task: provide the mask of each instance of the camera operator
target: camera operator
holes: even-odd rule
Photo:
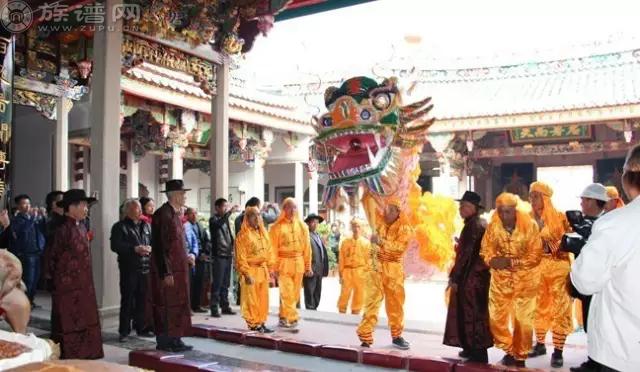
[[[581,293],[593,296],[590,312],[588,339],[588,355],[601,364],[598,370],[602,372],[618,371],[625,372],[638,371],[640,364],[640,304],[640,294],[638,290],[640,258],[640,230],[638,224],[640,215],[640,146],[636,146],[628,153],[622,178],[623,189],[631,201],[627,206],[611,211],[597,221],[593,227],[592,235],[573,265],[571,273],[571,281]]]
[[[580,254],[582,249],[586,244],[591,235],[592,228],[597,219],[605,213],[604,208],[606,203],[609,199],[606,188],[602,184],[594,183],[586,187],[581,196],[581,206],[584,217],[578,221],[573,221],[568,212],[568,217],[575,233],[565,235],[561,249],[573,253],[577,259]],[[591,299],[591,296],[586,296],[580,293],[570,281],[569,285],[572,296],[578,298],[582,301],[582,314],[584,321],[585,332],[587,332],[588,316]],[[589,358],[589,359],[580,366],[571,368],[571,372],[585,372],[598,370],[598,363]]]

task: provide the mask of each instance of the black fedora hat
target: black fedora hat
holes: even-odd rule
[[[318,220],[319,223],[322,223],[324,220],[324,218],[316,214],[312,213],[305,218],[305,223],[307,223],[312,220]]]
[[[63,193],[63,199],[57,203],[59,207],[66,208],[70,205],[78,202],[85,201],[89,204],[96,203],[97,199],[93,197],[87,197],[85,191],[82,189],[71,189]]]
[[[172,179],[174,180],[169,180],[165,183],[165,187],[166,189],[162,191],[160,191],[164,193],[176,191],[189,191],[192,189],[185,189],[184,186],[183,180],[177,179]]]
[[[463,195],[461,199],[455,200],[459,202],[463,201],[468,202],[474,205],[478,208],[484,208],[484,207],[481,203],[481,196],[478,194],[472,191],[466,191]]]

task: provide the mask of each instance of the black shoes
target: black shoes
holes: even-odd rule
[[[470,356],[470,352],[467,350],[464,349],[458,353],[458,356],[462,358],[468,359]]]
[[[551,364],[550,362],[551,367],[555,368],[559,368],[563,367],[563,357],[562,350],[555,349],[551,357]]]
[[[258,329],[259,332],[265,334],[269,334],[274,332],[275,331],[271,329],[266,327],[263,323]]]
[[[512,355],[506,354],[505,355],[501,360],[499,363],[505,366],[520,366],[524,367],[524,361],[520,361],[516,360]]]
[[[229,307],[222,309],[222,314],[225,315],[236,315],[236,312],[235,312]]]
[[[370,348],[370,344],[366,342],[362,342],[360,346],[364,348]]]
[[[118,339],[118,342],[123,343],[127,341],[128,337],[129,336],[121,335],[120,335]]]
[[[528,355],[529,359],[530,358],[541,356],[546,354],[547,353],[546,346],[542,343],[536,343],[532,350]]]
[[[137,335],[138,337],[149,338],[154,337],[155,335],[153,332],[149,331],[144,331],[142,332],[138,332]]]
[[[393,346],[399,349],[403,350],[407,350],[410,348],[410,344],[402,337],[396,337],[398,338],[394,338],[392,342]]]
[[[207,310],[199,307],[191,310],[195,313],[206,313],[207,311]]]
[[[576,367],[571,367],[570,370],[572,372],[595,372],[599,371],[600,367],[599,363],[596,362],[591,359],[586,360],[588,361],[583,362],[580,366]]]
[[[216,318],[220,318],[221,316],[221,315],[217,307],[211,309],[210,316]]]

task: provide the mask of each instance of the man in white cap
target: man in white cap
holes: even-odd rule
[[[604,214],[604,209],[605,205],[609,200],[606,187],[599,183],[593,183],[586,187],[580,196],[581,198],[581,203],[582,211],[586,218],[589,217],[595,219]]]

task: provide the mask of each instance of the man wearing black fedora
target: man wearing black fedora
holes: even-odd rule
[[[316,310],[320,302],[322,287],[322,278],[328,276],[329,269],[327,251],[323,241],[316,231],[318,225],[324,221],[323,217],[312,213],[305,220],[309,228],[309,233],[312,255],[312,266],[313,276],[303,278],[305,308],[308,310]]]
[[[487,351],[493,344],[493,339],[489,327],[488,298],[489,293],[490,275],[489,269],[479,255],[482,241],[485,231],[485,225],[478,215],[483,208],[480,195],[474,192],[467,191],[459,201],[459,212],[465,223],[456,248],[456,259],[450,274],[449,285],[449,304],[443,343],[450,346],[461,347],[460,356],[476,362],[487,363],[488,359]]]
[[[103,350],[100,324],[95,290],[92,273],[92,263],[89,242],[89,235],[84,222],[87,216],[89,206],[97,199],[88,197],[83,190],[73,189],[64,193],[62,200],[59,204],[64,209],[65,217],[61,225],[56,228],[50,248],[50,256],[48,262],[48,271],[52,277],[51,339],[61,345],[61,358],[66,359],[99,359],[103,357]]]
[[[189,298],[189,267],[190,259],[187,254],[184,227],[182,220],[183,209],[186,199],[186,190],[182,180],[168,180],[166,184],[166,189],[162,192],[166,193],[168,201],[154,213],[152,221],[151,281],[153,296],[154,320],[158,350],[174,352],[190,351],[192,347],[183,343],[181,338],[189,335],[191,328],[191,310]]]

